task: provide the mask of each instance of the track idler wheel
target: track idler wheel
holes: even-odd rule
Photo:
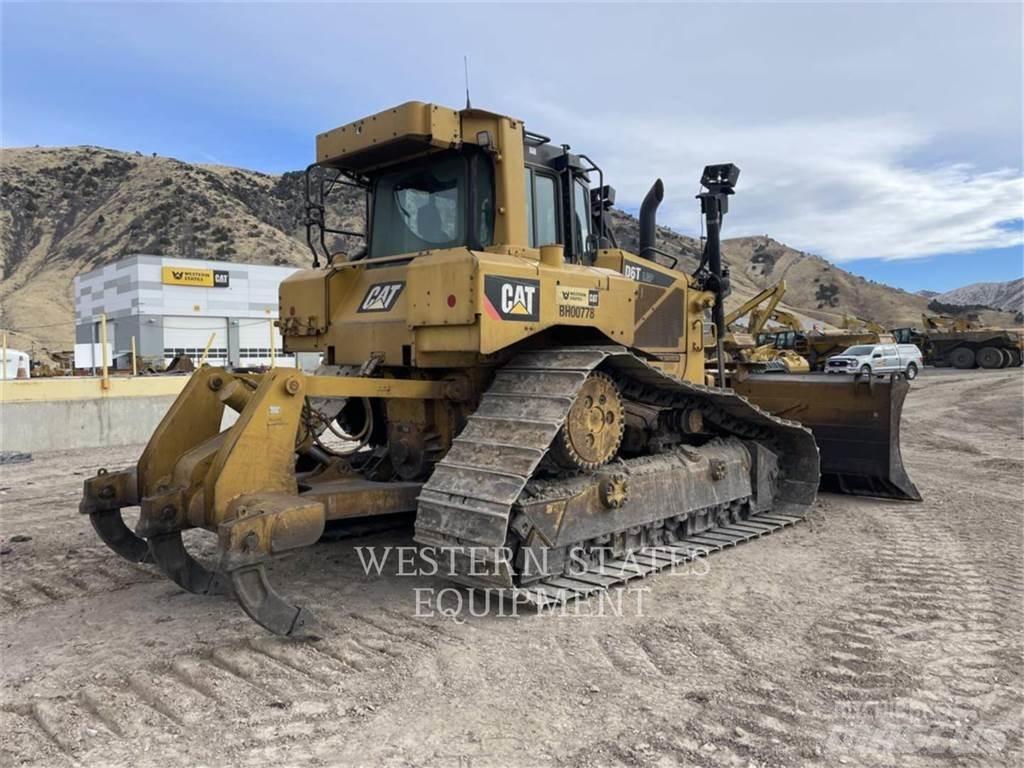
[[[234,593],[243,610],[256,622],[272,633],[283,636],[291,636],[299,633],[314,620],[312,614],[304,608],[292,604],[286,600],[274,589],[267,576],[264,563],[237,568],[229,574]]]
[[[170,533],[154,535],[148,540],[153,559],[164,574],[186,591],[196,594],[226,594],[229,590],[225,581],[219,573],[209,570],[190,555],[185,548],[182,539],[181,530]]]

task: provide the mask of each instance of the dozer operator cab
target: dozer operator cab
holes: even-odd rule
[[[808,351],[807,334],[792,330],[781,330],[783,331],[765,332],[757,335],[758,344],[772,344],[775,349],[794,351],[798,353],[804,353]]]
[[[362,366],[373,358],[382,370],[455,370],[484,365],[492,369],[524,345],[599,343],[643,348],[661,370],[685,380],[705,381],[705,345],[717,344],[713,311],[728,292],[728,279],[718,254],[717,230],[739,172],[732,164],[705,168],[701,201],[709,225],[708,256],[693,275],[675,269],[678,260],[655,247],[655,211],[665,192],[659,179],[641,205],[639,247],[633,254],[618,246],[608,212],[616,197],[599,166],[588,157],[526,129],[520,120],[477,109],[456,110],[412,101],[317,136],[317,161],[306,172],[307,239],[314,254],[313,269],[294,274],[281,285],[280,325],[287,351],[321,353],[327,366]],[[337,194],[347,188],[358,196]]]
[[[923,346],[923,342],[926,336],[913,327],[895,328],[890,331],[897,343],[902,344],[914,344],[918,346]]]
[[[593,265],[599,249],[614,245],[614,237],[606,226],[605,211],[615,203],[615,190],[603,184],[603,171],[586,156],[572,153],[568,145],[553,145],[548,137],[527,131],[516,120],[511,122],[523,145],[509,156],[498,148],[495,126],[507,120],[479,111],[456,112],[432,105],[411,103],[318,137],[319,160],[306,170],[307,237],[317,265],[321,259],[329,265],[340,256],[352,261],[407,255],[462,247],[477,251],[514,244],[532,249],[547,245],[562,245],[566,263]],[[331,195],[342,187],[357,187],[366,197],[365,230],[359,231],[330,225]],[[501,202],[502,192],[496,185],[513,185],[516,172],[507,169],[522,154],[522,200],[512,207]],[[363,137],[389,116],[391,142],[385,131],[366,148]],[[468,136],[465,123],[477,120],[481,129]],[[496,228],[496,218],[510,223]],[[416,130],[430,130],[431,134],[416,134]],[[349,247],[338,253],[339,242]],[[590,189],[594,175],[599,186]]]

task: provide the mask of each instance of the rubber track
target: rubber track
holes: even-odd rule
[[[483,550],[503,547],[506,541],[512,509],[558,433],[585,379],[599,366],[626,384],[625,397],[661,407],[702,402],[705,421],[741,437],[778,443],[783,471],[772,514],[789,518],[801,518],[814,501],[818,479],[818,451],[810,432],[797,423],[774,417],[732,391],[682,382],[656,369],[622,347],[581,347],[523,353],[499,370],[478,407],[422,489],[416,523],[416,540],[423,545]],[[454,575],[460,583],[482,587],[516,588],[511,570],[506,566],[500,574],[484,579],[466,572]]]

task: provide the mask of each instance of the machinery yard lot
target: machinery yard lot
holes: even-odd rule
[[[410,533],[387,532],[315,546],[275,565],[273,577],[280,590],[302,594],[319,619],[316,639],[298,640],[272,637],[249,620],[229,598],[188,595],[148,567],[131,565],[106,548],[77,509],[83,481],[101,467],[120,468],[137,459],[139,447],[36,455],[32,463],[3,467],[0,482],[2,673],[0,760],[4,765],[353,765],[390,766],[821,765],[1020,765],[1021,760],[1024,491],[1024,380],[1019,369],[962,372],[929,370],[913,383],[903,420],[903,460],[925,499],[920,505],[823,494],[806,523],[712,557],[685,573],[659,575],[630,587],[647,590],[621,602],[623,615],[417,618],[415,587],[444,587],[438,578],[397,576],[391,559],[383,575],[365,574],[353,545],[412,544]]]

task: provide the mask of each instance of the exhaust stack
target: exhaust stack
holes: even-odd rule
[[[656,211],[664,196],[664,186],[662,181],[659,177],[655,182],[644,198],[639,213],[639,256],[646,258],[653,258],[647,253],[655,247],[656,231]]]
[[[720,233],[723,217],[728,211],[728,197],[733,194],[741,170],[733,164],[706,165],[701,178],[701,187],[707,190],[698,194],[707,230],[702,267],[706,264],[709,273],[704,286],[713,292],[716,298],[713,310],[713,319],[716,329],[716,351],[719,387],[725,387],[725,374],[723,340],[727,332],[725,320],[724,301],[730,292],[728,269],[723,267],[721,260]]]

